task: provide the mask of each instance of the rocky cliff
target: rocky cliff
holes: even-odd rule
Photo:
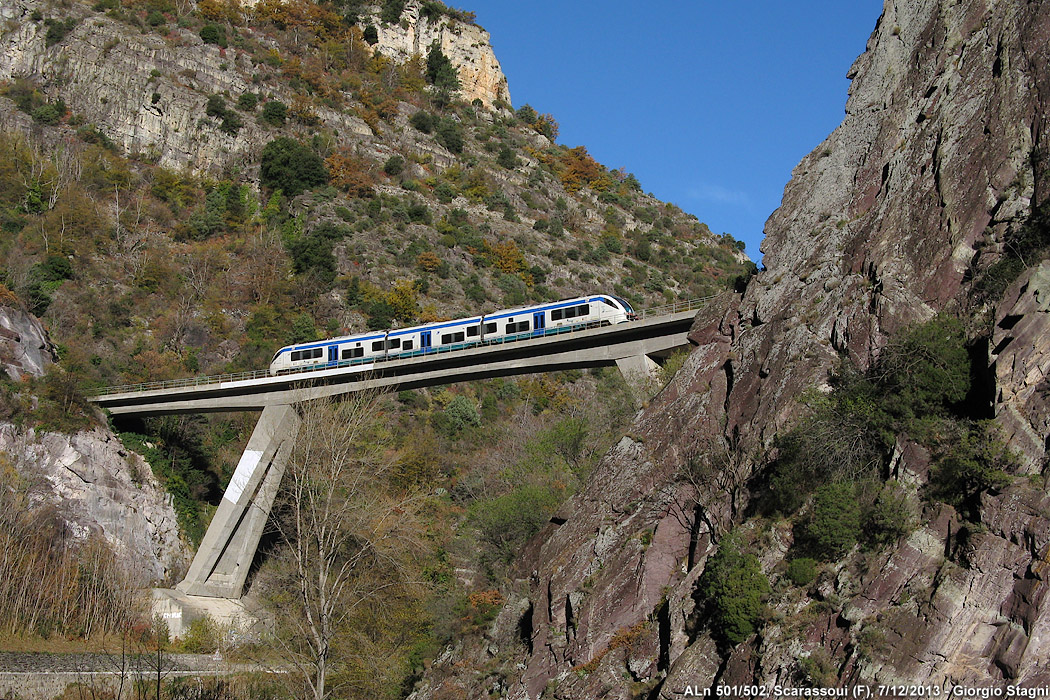
[[[220,94],[235,99],[246,92],[257,91],[297,108],[311,125],[354,137],[367,152],[381,147],[379,135],[361,117],[360,103],[348,87],[339,88],[340,98],[320,101],[304,98],[297,89],[272,81],[276,66],[296,57],[282,57],[280,44],[265,33],[240,26],[238,46],[224,47],[205,43],[192,30],[174,27],[162,34],[146,32],[119,19],[75,4],[56,12],[42,3],[18,1],[0,6],[0,81],[25,78],[40,86],[51,100],[62,99],[79,122],[93,124],[127,153],[140,154],[168,168],[186,168],[215,175],[252,163],[274,129],[250,119],[234,134],[203,118],[209,95]],[[378,50],[401,64],[416,53],[425,58],[432,43],[437,42],[458,70],[462,98],[480,100],[487,108],[510,99],[507,83],[484,29],[446,16],[433,20],[420,16],[420,2],[409,2],[398,24],[378,23]],[[70,30],[56,43],[46,20],[70,22]],[[349,49],[372,53],[365,42],[359,38]]]
[[[142,457],[126,449],[111,431],[101,428],[65,434],[0,422],[0,451],[23,478],[44,486],[34,492],[41,501],[54,508],[74,538],[82,541],[93,535],[101,536],[136,580],[143,582],[170,580],[182,573],[187,555],[171,500]],[[49,365],[56,361],[55,347],[39,320],[20,307],[0,306],[0,350],[6,372],[14,381],[42,376]]]
[[[25,311],[15,306],[0,306],[0,364],[12,379],[19,380],[23,375],[38,376],[42,375],[47,367],[56,360],[54,346],[38,321]]]
[[[47,487],[39,491],[43,499],[56,510],[76,540],[82,541],[92,536],[101,536],[140,583],[177,581],[184,571],[188,554],[187,546],[182,540],[171,500],[142,457],[126,449],[110,431],[100,428],[71,435],[21,428],[0,422],[0,450],[11,459],[16,469],[26,478],[43,480]]]
[[[489,33],[480,26],[445,16],[430,19],[422,10],[422,2],[407,2],[400,22],[396,24],[377,23],[378,42],[375,48],[400,63],[408,60],[415,55],[426,57],[432,45],[437,44],[457,70],[462,97],[468,102],[478,100],[491,109],[496,102],[511,104],[509,86],[493,50]],[[376,15],[376,7],[371,14]]]
[[[922,0],[888,1],[865,51],[848,73],[852,83],[843,124],[798,165],[766,229],[765,266],[740,297],[728,292],[698,315],[690,338],[698,345],[673,383],[637,417],[628,437],[606,456],[586,490],[565,506],[518,560],[519,580],[501,616],[481,641],[468,639],[432,669],[416,697],[474,697],[497,690],[511,697],[682,697],[687,687],[709,688],[717,682],[773,685],[920,682],[939,686],[1050,683],[1046,565],[1050,542],[1045,479],[1047,418],[1046,269],[1032,267],[1014,282],[997,308],[975,304],[971,295],[972,281],[1004,254],[1004,244],[1046,198],[1046,179],[1050,14],[1044,3]],[[891,548],[846,559],[825,571],[809,591],[792,592],[780,578],[792,535],[789,524],[744,518],[759,470],[775,455],[775,437],[798,421],[804,410],[796,398],[807,389],[823,387],[842,354],[863,370],[874,362],[887,341],[911,322],[927,320],[940,311],[974,318],[976,336],[990,337],[983,378],[988,413],[996,415],[1029,478],[981,496],[979,526],[967,525],[950,506],[929,504],[922,514],[922,526]],[[774,587],[763,632],[728,651],[698,626],[694,590],[715,541],[735,525],[747,530]],[[890,457],[891,474],[917,492],[929,476],[930,454],[904,440]],[[719,467],[707,480],[684,483],[678,476],[689,459],[703,459]]]

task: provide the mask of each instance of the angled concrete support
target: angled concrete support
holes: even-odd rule
[[[631,388],[637,392],[645,389],[648,382],[655,377],[659,370],[659,365],[645,353],[622,358],[616,360],[616,364],[622,375]]]
[[[184,580],[176,586],[177,590],[190,595],[235,598],[241,597],[246,578],[284,472],[285,464],[299,424],[299,418],[291,405],[275,405],[264,408],[224,495]]]

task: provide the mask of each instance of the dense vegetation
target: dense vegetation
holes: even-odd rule
[[[960,320],[942,314],[925,323],[914,324],[893,337],[868,372],[857,372],[846,360],[832,378],[830,393],[814,392],[802,398],[809,412],[799,424],[779,436],[774,459],[752,485],[757,506],[737,534],[724,538],[698,584],[697,595],[714,636],[727,645],[737,644],[752,634],[770,614],[761,604],[770,589],[756,562],[749,562],[740,544],[747,535],[753,538],[764,517],[786,518],[794,535],[782,575],[795,586],[809,588],[825,566],[832,571],[859,550],[859,557],[896,543],[920,524],[923,514],[920,502],[951,504],[963,519],[979,524],[981,494],[1010,485],[1018,462],[999,437],[995,422],[985,418],[986,406],[974,385],[969,342]],[[899,483],[889,469],[894,450],[913,442],[930,455],[929,475],[921,489]]]

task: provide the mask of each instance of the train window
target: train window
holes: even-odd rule
[[[615,309],[617,308],[615,304],[610,300],[606,298],[602,297],[600,297],[601,302]]]
[[[413,340],[405,340],[403,344],[402,349],[406,351],[408,350],[412,350],[413,348]]]
[[[399,349],[401,344],[401,340],[399,338],[387,339],[387,347],[391,349]]]
[[[589,304],[584,304],[576,308],[576,312],[577,310],[576,316],[584,316],[589,315]]]
[[[301,359],[303,354],[299,351],[293,351],[291,354],[291,361],[297,361]]]
[[[480,327],[481,326],[476,325],[467,327],[466,332],[466,337],[474,337],[479,335]]]
[[[377,341],[372,343],[372,351],[382,351],[384,348],[384,341]]]
[[[564,315],[564,309],[554,309],[550,311],[551,315],[551,320],[553,321],[562,320]]]
[[[494,322],[484,324],[484,328],[483,332],[487,334],[492,333],[497,333],[497,324]]]
[[[465,335],[463,331],[447,334],[443,334],[441,337],[441,343],[446,344],[459,342],[463,342],[465,339]]]
[[[344,348],[341,352],[341,359],[345,360],[363,357],[364,353],[364,348],[360,347],[355,347],[353,348]]]
[[[525,332],[530,330],[530,321],[526,320],[516,323],[507,323],[507,333],[512,333]]]

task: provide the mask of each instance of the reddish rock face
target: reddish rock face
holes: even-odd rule
[[[873,556],[861,552],[822,574],[809,592],[782,593],[761,636],[724,655],[703,631],[694,629],[693,587],[714,542],[746,512],[744,481],[770,456],[774,436],[800,419],[802,392],[822,387],[843,353],[862,368],[871,364],[888,338],[909,324],[966,306],[972,277],[1000,256],[1005,235],[1047,198],[1050,4],[1019,0],[890,1],[849,77],[853,79],[843,124],[795,168],[780,208],[766,222],[765,268],[741,297],[728,292],[699,313],[689,338],[698,345],[677,377],[636,419],[627,437],[605,457],[588,488],[568,503],[518,560],[518,599],[531,605],[527,646],[513,641],[514,627],[496,625],[489,637],[514,660],[502,664],[507,697],[636,697],[659,687],[657,698],[680,697],[684,687],[722,682],[796,685],[801,682],[974,684],[1047,683],[1050,666],[1050,608],[1044,605],[1050,537],[1044,482],[1019,480],[1004,492],[985,495],[980,513],[985,530],[966,529],[948,506],[924,516],[926,524],[894,549]],[[1016,283],[1000,306],[991,343],[997,415],[1033,475],[1044,466],[1050,423],[1047,350],[1050,273],[1038,267]],[[791,537],[775,527],[752,535],[764,569],[776,583]],[[893,455],[893,476],[917,488],[927,479],[930,456],[907,443]],[[466,645],[455,659],[435,667],[419,697],[432,697],[439,678],[463,679],[483,663]],[[718,475],[698,484],[677,476],[690,459],[708,460]],[[799,662],[820,649],[836,662],[827,667]]]

